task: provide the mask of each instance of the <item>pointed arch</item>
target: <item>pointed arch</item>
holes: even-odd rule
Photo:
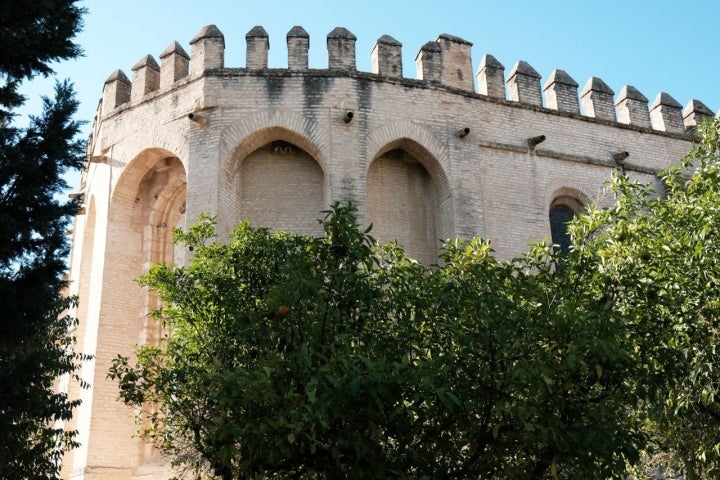
[[[327,132],[319,129],[316,122],[305,116],[295,112],[276,110],[255,113],[245,116],[239,121],[225,128],[221,133],[220,148],[220,159],[224,163],[226,176],[232,176],[237,170],[238,162],[244,157],[266,144],[274,140],[283,140],[296,145],[311,155],[320,166],[322,170],[326,172],[328,164],[326,154],[329,150],[329,137]]]
[[[184,226],[187,177],[184,163],[172,152],[162,148],[147,148],[130,158],[116,183],[110,198],[106,247],[104,277],[111,280],[104,283],[102,294],[103,302],[100,313],[100,329],[106,333],[98,337],[97,364],[106,364],[117,354],[130,355],[137,344],[158,344],[164,332],[162,326],[148,315],[158,304],[157,296],[136,284],[137,279],[157,262],[173,263],[178,259],[172,240],[174,227]],[[108,414],[128,421],[117,421],[116,428],[124,432],[119,438],[126,439],[130,443],[118,447],[118,452],[134,451],[133,468],[140,468],[153,462],[157,454],[152,445],[144,440],[133,437],[137,427],[122,404],[112,404]],[[103,383],[94,388],[109,390],[105,392],[96,391],[95,396],[113,398],[117,396],[117,384]]]
[[[398,120],[384,125],[372,131],[367,137],[367,158],[372,160],[393,149],[401,147],[415,156],[432,176],[440,192],[449,195],[451,190],[448,177],[449,165],[449,152],[447,146],[429,130],[413,122],[402,120]]]
[[[409,254],[426,263],[436,263],[440,239],[454,236],[453,206],[448,177],[441,161],[436,155],[446,155],[446,151],[425,132],[420,132],[415,128],[405,129],[404,133],[417,137],[402,136],[390,139],[380,146],[378,142],[403,129],[396,127],[388,127],[377,131],[369,143],[374,149],[366,174],[366,198],[367,220],[373,224],[375,233],[381,241],[396,240],[405,246]],[[425,139],[426,143],[422,143],[415,138]]]
[[[228,169],[227,203],[222,210],[228,212],[233,226],[239,221],[247,220],[256,225],[313,235],[320,235],[323,231],[317,221],[322,215],[322,211],[326,209],[330,188],[323,162],[319,147],[309,139],[298,132],[282,126],[274,125],[253,132],[239,140],[226,164]]]

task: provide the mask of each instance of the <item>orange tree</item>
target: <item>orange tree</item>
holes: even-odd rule
[[[570,280],[585,289],[595,289],[608,299],[608,310],[630,337],[633,346],[632,358],[642,369],[636,391],[643,402],[633,407],[650,437],[645,449],[650,474],[667,469],[688,479],[711,479],[720,477],[720,377],[717,366],[720,362],[717,346],[720,340],[720,128],[720,119],[703,125],[695,134],[698,140],[681,164],[662,173],[667,192],[659,196],[648,187],[618,176],[612,185],[618,201],[613,209],[595,210],[573,225],[576,247],[571,263],[573,267]]]
[[[554,478],[606,478],[623,474],[627,463],[636,461],[648,435],[637,409],[659,382],[653,356],[636,350],[648,327],[643,320],[627,321],[600,273],[587,266],[589,244],[562,260],[567,266],[555,272],[559,257],[550,246],[537,244],[527,256],[508,262],[496,260],[488,243],[480,240],[448,242],[444,248],[440,266],[425,267],[406,257],[398,245],[379,246],[356,222],[353,207],[334,206],[324,219],[325,236],[316,238],[278,233],[241,224],[226,243],[215,242],[213,220],[206,215],[186,232],[177,232],[177,241],[194,252],[188,267],[156,265],[141,282],[158,292],[164,306],[153,314],[168,327],[170,334],[160,346],[140,346],[135,359],[117,357],[109,375],[119,382],[121,398],[144,415],[145,434],[178,463],[224,478]]]

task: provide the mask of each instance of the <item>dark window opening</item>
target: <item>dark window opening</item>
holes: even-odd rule
[[[549,214],[552,243],[558,246],[558,250],[564,253],[569,252],[571,243],[570,236],[568,230],[568,222],[574,218],[575,212],[568,206],[564,204],[556,204],[551,207]]]

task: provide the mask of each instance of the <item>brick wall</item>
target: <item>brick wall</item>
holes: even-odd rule
[[[490,239],[498,256],[506,258],[523,253],[528,244],[550,236],[548,213],[553,199],[566,195],[582,203],[609,201],[602,187],[616,169],[614,154],[629,151],[624,167],[630,176],[657,184],[656,171],[677,161],[687,152],[692,138],[677,126],[678,103],[664,95],[649,125],[643,112],[643,95],[627,87],[617,108],[624,109],[617,123],[605,98],[599,118],[578,112],[577,83],[563,71],[555,71],[545,90],[553,89],[547,108],[541,105],[539,75],[524,61],[513,68],[509,101],[499,84],[504,67],[486,54],[477,79],[482,94],[474,93],[469,42],[446,34],[423,46],[419,66],[436,69],[429,80],[401,79],[400,43],[386,36],[373,54],[378,56],[376,74],[355,71],[354,35],[338,28],[328,38],[330,70],[307,70],[307,33],[298,26],[289,32],[290,69],[266,69],[266,33],[258,26],[245,37],[252,43],[247,68],[224,68],[224,36],[211,25],[193,38],[190,58],[175,41],[162,53],[159,77],[154,59],[145,56],[139,64],[130,89],[126,75],[116,71],[108,80],[90,146],[91,161],[82,183],[89,213],[76,221],[70,279],[80,298],[80,350],[97,356],[94,364],[85,366],[83,375],[94,384],[76,418],[83,447],[65,458],[65,478],[168,478],[167,464],[134,435],[133,413],[117,401],[117,387],[106,380],[107,368],[117,353],[130,354],[135,344],[155,340],[160,333],[146,317],[154,301],[134,280],[156,260],[178,258],[169,244],[169,229],[206,211],[217,215],[220,238],[246,218],[259,225],[316,235],[321,233],[317,220],[330,203],[351,201],[358,207],[361,223],[374,223],[373,235],[382,240],[399,240],[411,255],[425,262],[433,262],[441,239],[479,235]],[[597,79],[588,82],[586,103],[608,95],[609,88]],[[544,141],[530,146],[528,139],[542,136]],[[705,112],[693,102],[695,114]]]

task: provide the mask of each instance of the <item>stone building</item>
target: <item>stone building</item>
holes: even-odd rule
[[[119,353],[129,356],[136,344],[158,341],[159,327],[146,316],[157,300],[134,282],[153,262],[183,262],[185,253],[171,244],[172,230],[204,211],[216,214],[221,238],[243,219],[274,228],[310,234],[321,234],[317,220],[330,203],[351,201],[358,207],[361,222],[374,224],[374,235],[381,240],[397,239],[412,256],[432,263],[443,238],[482,236],[490,239],[500,258],[523,253],[529,243],[551,236],[550,211],[562,218],[582,210],[589,202],[603,202],[603,185],[617,169],[662,188],[656,173],[686,154],[692,141],[689,131],[701,118],[714,115],[700,102],[692,99],[685,108],[663,92],[648,106],[648,99],[632,86],[623,86],[618,95],[599,78],[590,78],[578,95],[578,83],[562,70],[554,70],[545,81],[527,62],[519,61],[508,72],[492,55],[484,55],[474,76],[470,42],[446,33],[422,46],[416,56],[417,79],[404,78],[400,42],[383,35],[372,48],[372,73],[356,71],[355,35],[340,27],[327,35],[328,68],[308,68],[309,35],[299,26],[287,33],[288,68],[268,68],[269,37],[261,26],[248,31],[246,68],[224,66],[225,38],[215,25],[205,26],[190,42],[190,54],[174,41],[155,59],[148,54],[132,67],[132,80],[119,69],[107,78],[93,127],[80,193],[84,206],[74,222],[70,293],[80,295],[78,349],[96,357],[84,365],[81,376],[92,384],[92,389],[70,392],[84,400],[69,427],[78,429],[81,447],[65,456],[63,479],[167,479],[167,464],[145,443],[135,437],[134,413],[117,400],[117,386],[105,378],[112,359]]]

